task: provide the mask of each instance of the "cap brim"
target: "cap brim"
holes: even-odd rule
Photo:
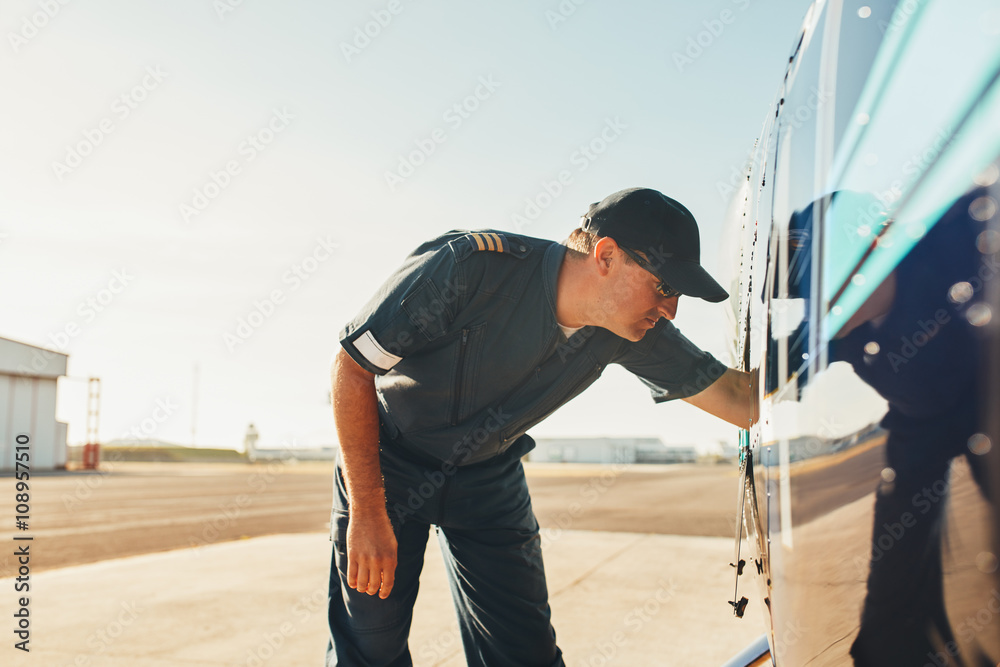
[[[658,274],[669,286],[679,291],[684,295],[703,299],[710,302],[720,302],[726,300],[729,296],[728,292],[699,264],[693,261],[676,260],[664,262],[659,268]]]

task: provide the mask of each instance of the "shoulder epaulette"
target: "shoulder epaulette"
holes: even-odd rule
[[[460,262],[481,252],[492,252],[519,259],[523,259],[531,253],[533,247],[525,238],[518,236],[492,230],[474,231],[454,230],[461,235],[454,236],[448,243],[454,253],[456,260]]]
[[[479,251],[510,252],[511,248],[509,242],[503,234],[494,232],[470,232],[467,236],[472,242],[474,249]]]

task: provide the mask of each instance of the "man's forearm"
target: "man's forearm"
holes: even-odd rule
[[[342,349],[335,358],[331,371],[332,401],[348,498],[350,516],[347,534],[347,586],[386,599],[393,588],[398,546],[385,506],[385,495],[379,459],[379,422],[373,374],[361,367]]]
[[[331,370],[332,399],[336,430],[340,446],[349,501],[352,513],[367,513],[377,509],[384,512],[384,492],[379,461],[379,431],[377,402],[374,384],[374,375],[360,367],[345,351],[341,350],[335,357]]]
[[[747,429],[758,420],[759,408],[757,398],[757,372],[749,373],[730,368],[714,383],[700,393],[683,400],[741,428]]]

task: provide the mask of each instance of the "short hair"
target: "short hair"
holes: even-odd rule
[[[592,250],[597,240],[597,236],[580,228],[575,228],[570,234],[565,243],[569,248],[588,255]]]
[[[571,249],[584,254],[589,255],[598,241],[603,238],[591,232],[586,231],[581,228],[578,228],[572,231],[564,243]],[[637,264],[627,253],[623,253],[624,259],[626,264]]]

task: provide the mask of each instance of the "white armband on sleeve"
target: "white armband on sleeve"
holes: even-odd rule
[[[383,348],[374,337],[369,329],[361,336],[354,341],[354,346],[370,363],[384,371],[390,371],[396,364],[402,360],[402,357],[390,353]]]

